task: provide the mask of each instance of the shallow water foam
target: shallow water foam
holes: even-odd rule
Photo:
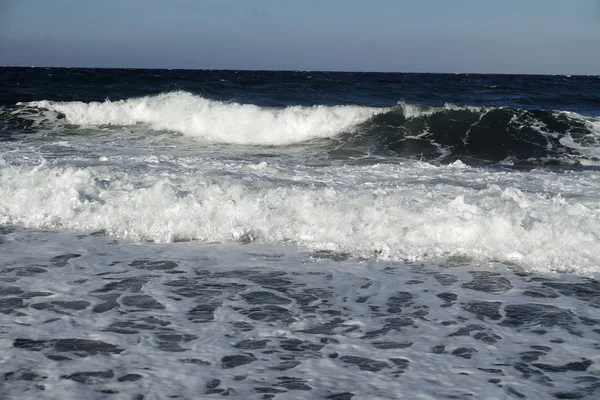
[[[0,175],[0,223],[23,224],[27,227],[91,231],[105,230],[109,234],[141,240],[164,242],[177,240],[226,241],[260,241],[270,243],[294,242],[307,249],[322,249],[370,258],[418,260],[462,254],[473,259],[508,262],[539,270],[571,271],[586,274],[597,274],[600,261],[600,209],[594,197],[598,189],[590,187],[584,176],[575,177],[539,171],[521,177],[511,174],[486,172],[460,164],[437,167],[424,163],[335,168],[316,168],[298,166],[295,172],[267,164],[227,163],[228,172],[216,177],[211,171],[226,169],[222,162],[206,162],[205,170],[135,174],[125,170],[106,167],[72,168],[43,167],[38,170],[20,167],[5,168]],[[560,191],[570,191],[570,198],[563,197]],[[539,185],[540,191],[532,190],[532,184]]]

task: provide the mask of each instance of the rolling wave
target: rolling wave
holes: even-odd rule
[[[373,107],[353,105],[334,105],[294,106],[271,108],[248,104],[210,100],[187,92],[179,91],[111,102],[55,102],[45,100],[18,104],[17,113],[23,118],[38,119],[85,128],[96,127],[141,127],[153,130],[176,132],[209,143],[267,146],[292,145],[317,139],[335,138],[341,143],[334,152],[345,154],[349,151],[367,153],[384,153],[398,156],[450,162],[459,159],[469,163],[486,162],[503,162],[509,164],[580,164],[600,162],[600,118],[585,116],[565,111],[539,110],[505,107],[473,107],[448,104],[442,107],[423,106],[400,103],[394,107]]]

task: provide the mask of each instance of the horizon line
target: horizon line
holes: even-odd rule
[[[596,74],[572,73],[544,73],[522,72],[444,72],[422,71],[364,71],[356,70],[312,69],[308,70],[300,69],[269,69],[237,68],[212,68],[154,67],[107,67],[103,66],[99,67],[85,66],[54,66],[42,65],[38,66],[34,65],[0,65],[0,68],[35,68],[52,69],[81,69],[132,70],[148,70],[193,71],[224,71],[235,72],[239,71],[272,72],[315,72],[338,73],[393,74],[421,74],[454,75],[501,75],[524,76],[563,76],[570,77],[574,76],[593,77],[600,77],[600,73]]]

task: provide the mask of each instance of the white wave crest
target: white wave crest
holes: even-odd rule
[[[254,105],[210,100],[187,92],[179,91],[162,94],[116,101],[94,102],[55,102],[46,100],[18,104],[22,106],[51,110],[62,114],[67,123],[86,127],[101,126],[133,126],[141,124],[146,125],[153,129],[173,131],[209,142],[251,145],[286,145],[319,138],[333,137],[372,117],[390,109],[349,105],[326,106],[322,105],[308,106],[291,106],[283,108],[267,108]]]

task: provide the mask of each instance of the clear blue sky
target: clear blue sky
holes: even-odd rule
[[[331,70],[376,71],[539,73],[600,74],[600,0],[244,0],[0,0],[0,65],[179,68]]]

